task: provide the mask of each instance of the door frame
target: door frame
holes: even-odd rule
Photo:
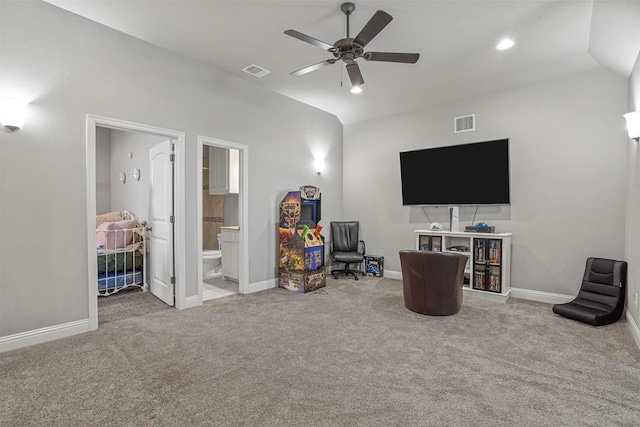
[[[198,303],[200,306],[203,302],[203,267],[202,263],[203,229],[203,199],[202,195],[203,181],[203,157],[204,145],[235,149],[240,150],[240,194],[238,198],[239,240],[240,244],[239,257],[239,293],[244,294],[249,293],[248,254],[248,225],[249,199],[248,195],[249,183],[248,179],[249,161],[249,149],[248,145],[218,139],[199,135],[197,137],[197,165],[196,170],[197,180],[197,242],[198,276]]]
[[[95,115],[86,114],[86,178],[87,215],[88,291],[89,330],[94,330],[98,328],[98,297],[96,289],[97,274],[95,221],[96,213],[96,159],[97,127],[117,130],[147,133],[174,140],[175,144],[174,182],[175,250],[175,269],[174,274],[176,278],[175,291],[175,308],[180,309],[186,308],[186,263],[185,250],[186,246],[185,237],[186,222],[185,185],[185,133],[178,131]]]

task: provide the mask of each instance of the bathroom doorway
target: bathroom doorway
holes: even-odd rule
[[[200,302],[240,293],[247,293],[248,268],[247,263],[247,243],[248,204],[247,199],[248,175],[247,170],[248,146],[216,139],[199,136],[197,158],[198,230],[198,272],[199,282],[198,295]]]

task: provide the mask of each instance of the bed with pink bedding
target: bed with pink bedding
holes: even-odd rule
[[[99,296],[108,296],[125,289],[139,288],[148,289],[145,271],[146,250],[145,246],[146,222],[140,222],[135,215],[127,211],[115,211],[97,216],[96,221],[97,267],[98,273],[97,288]]]

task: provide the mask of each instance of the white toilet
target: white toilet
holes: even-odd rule
[[[221,265],[222,255],[221,250],[208,249],[203,249],[202,255],[203,271],[203,278],[207,278],[220,277],[222,273],[221,272]],[[218,239],[219,247],[221,249],[221,234],[217,235]]]

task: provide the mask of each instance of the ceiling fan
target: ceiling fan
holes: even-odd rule
[[[364,82],[360,69],[356,61],[359,57],[369,61],[376,61],[406,63],[417,63],[420,53],[376,52],[364,52],[364,48],[393,18],[386,12],[378,10],[354,39],[349,36],[349,17],[355,9],[355,5],[349,1],[341,5],[341,10],[346,16],[346,38],[339,39],[332,45],[292,29],[283,32],[288,35],[326,50],[332,53],[334,57],[289,73],[295,76],[299,76],[335,63],[339,60],[344,61],[352,86],[352,90],[361,86]]]

